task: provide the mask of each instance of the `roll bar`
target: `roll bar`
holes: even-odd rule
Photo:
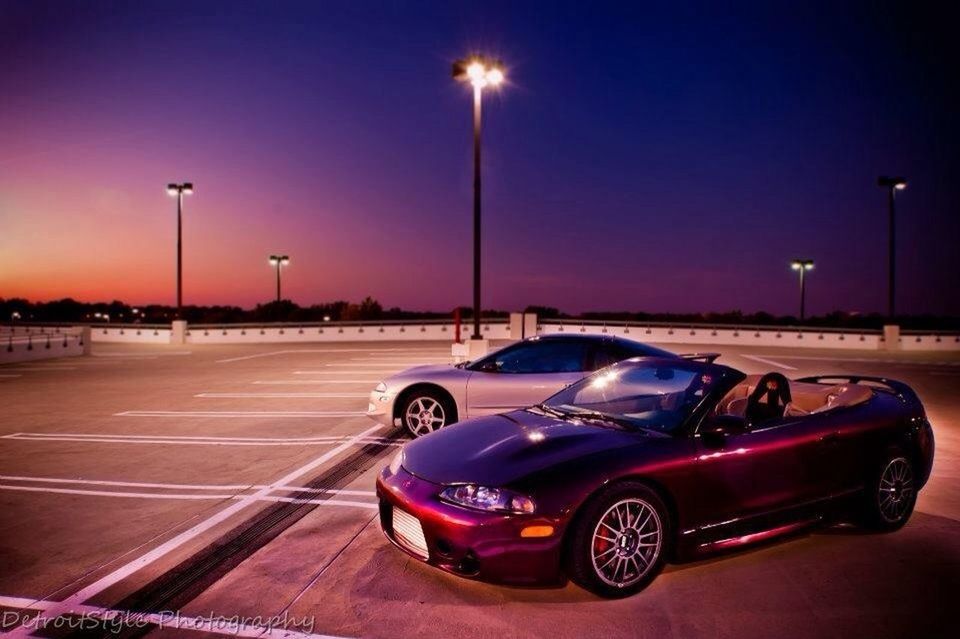
[[[722,355],[720,353],[710,352],[704,353],[688,353],[679,355],[681,358],[693,361],[699,361],[704,363],[711,364]]]

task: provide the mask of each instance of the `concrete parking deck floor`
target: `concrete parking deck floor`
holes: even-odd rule
[[[0,367],[0,606],[5,630],[21,633],[33,627],[17,625],[16,615],[57,612],[59,601],[83,604],[89,610],[181,611],[180,626],[128,628],[128,635],[180,636],[212,614],[240,620],[247,626],[208,628],[210,635],[258,635],[271,616],[286,614],[304,633],[353,637],[808,637],[953,637],[950,620],[960,573],[960,355],[684,346],[682,350],[720,350],[723,362],[751,373],[778,369],[793,377],[822,373],[885,375],[911,383],[925,403],[938,440],[933,475],[908,526],[893,535],[871,535],[852,528],[830,528],[706,561],[671,566],[643,593],[622,601],[602,601],[573,585],[549,589],[506,588],[463,580],[422,565],[390,546],[378,531],[373,479],[404,437],[363,417],[368,391],[385,375],[414,364],[448,361],[449,346],[440,342],[324,345],[189,346],[95,345],[93,356]],[[39,635],[58,636],[65,632],[48,628]]]

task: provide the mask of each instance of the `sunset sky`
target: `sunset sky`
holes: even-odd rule
[[[471,301],[471,99],[468,89],[450,79],[450,62],[473,50],[499,56],[507,66],[508,84],[486,98],[484,140],[484,307],[507,309],[546,304],[568,311],[596,310],[796,312],[798,292],[791,257],[816,259],[808,290],[808,313],[884,310],[886,297],[886,198],[875,182],[879,174],[906,175],[911,184],[898,200],[900,310],[960,314],[959,104],[949,91],[959,57],[949,21],[922,3],[752,3],[739,6],[582,2],[94,2],[0,0],[0,297],[172,303],[175,298],[175,202],[163,188],[170,181],[194,181],[197,192],[185,200],[184,303],[253,305],[274,295],[269,253],[284,252],[293,259],[284,279],[285,296],[300,304],[373,296],[386,306],[443,311]]]

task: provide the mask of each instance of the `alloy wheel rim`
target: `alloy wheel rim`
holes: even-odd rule
[[[881,475],[878,493],[878,503],[881,516],[887,521],[891,523],[899,522],[907,513],[911,505],[914,492],[912,468],[908,460],[902,457],[898,457],[889,462]]]
[[[441,404],[431,397],[420,397],[411,402],[408,406],[405,417],[407,426],[415,436],[425,435],[445,425],[445,413]]]
[[[659,556],[662,543],[662,524],[656,511],[647,501],[632,498],[619,501],[609,508],[598,521],[591,542],[591,558],[595,573],[605,584],[619,588],[628,587],[638,582],[649,572]]]

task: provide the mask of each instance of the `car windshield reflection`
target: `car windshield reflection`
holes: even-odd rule
[[[682,425],[718,382],[709,369],[695,363],[659,360],[655,361],[629,362],[613,366],[572,385],[541,404],[542,409],[584,419],[605,420],[618,425],[671,433]]]

